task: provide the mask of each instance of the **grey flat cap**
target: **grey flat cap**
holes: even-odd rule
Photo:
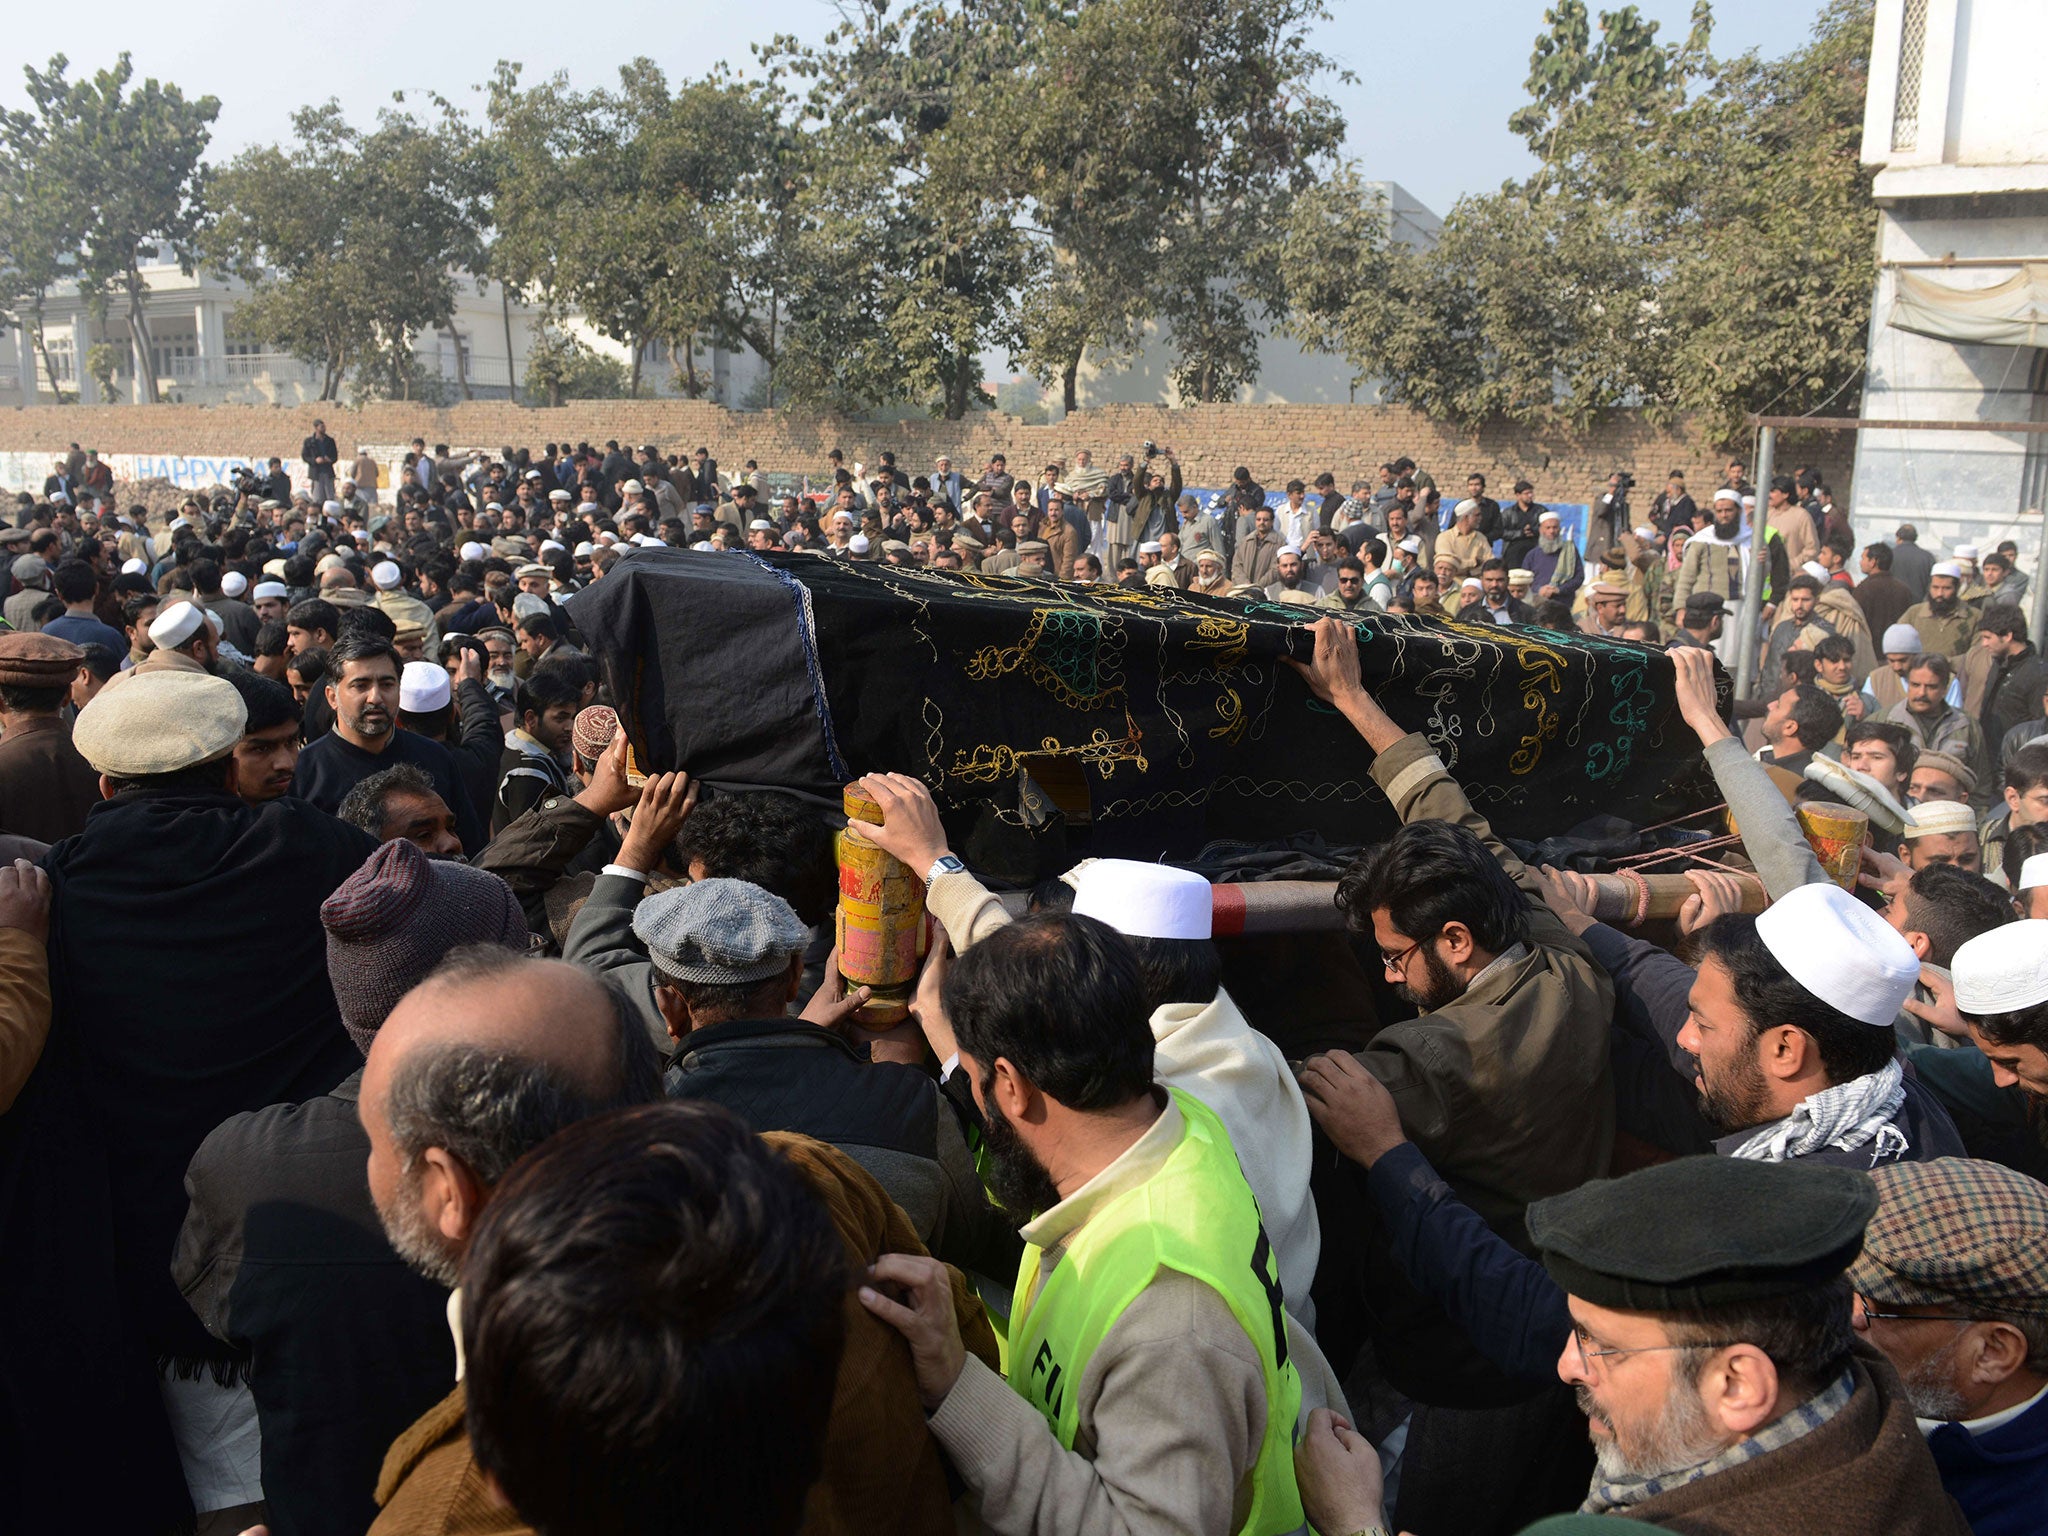
[[[784,899],[747,881],[711,877],[646,897],[634,910],[633,931],[646,946],[656,973],[676,980],[716,985],[729,985],[765,979],[786,968],[792,955],[803,953],[809,943],[809,931]]]

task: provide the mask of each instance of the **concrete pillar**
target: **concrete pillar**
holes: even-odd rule
[[[38,384],[38,362],[34,346],[34,339],[28,327],[24,325],[17,329],[17,361],[19,382],[24,406],[33,406],[39,403]]]

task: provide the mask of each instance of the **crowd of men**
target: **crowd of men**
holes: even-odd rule
[[[457,455],[419,440],[392,488],[316,424],[298,491],[281,461],[162,520],[118,501],[98,456],[77,453],[13,510],[0,666],[0,1501],[5,1529],[313,1533],[626,1532],[1483,1533],[1643,1524],[1691,1531],[2019,1535],[2048,1525],[2048,668],[2030,643],[2012,551],[1921,552],[1912,528],[1858,549],[1846,512],[1810,472],[1693,498],[1676,475],[1637,522],[1617,475],[1578,542],[1523,480],[1502,505],[1475,473],[1454,502],[1407,459],[1340,489],[1327,470],[1270,493],[1248,471],[1198,505],[1170,448],[1013,474],[829,460],[826,496],[770,495],[755,468],[610,444]],[[926,957],[907,1020],[875,1027],[836,971],[834,828],[797,796],[638,773],[569,598],[652,546],[779,550],[1058,582],[1114,581],[1302,606],[1314,649],[1286,691],[1350,722],[1401,828],[1355,857],[1334,890],[1346,933],[1258,951],[1219,943],[1209,883],[1171,865],[1095,859],[1007,904],[952,847],[925,783],[870,773],[868,837],[923,881]],[[1590,874],[1519,860],[1424,738],[1396,726],[1362,683],[1354,614],[1370,609],[1668,645],[1678,711],[1738,830],[1668,922],[1614,919]],[[1760,567],[1762,688],[1724,716],[1715,674]],[[1871,838],[1846,882],[1817,858],[1800,816],[1815,801],[1860,812]]]

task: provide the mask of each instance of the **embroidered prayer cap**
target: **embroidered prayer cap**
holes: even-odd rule
[[[1466,498],[1457,503],[1454,509],[1454,518],[1478,513],[1480,509],[1479,502],[1472,498]]]
[[[1992,1161],[1951,1157],[1921,1162],[1897,1162],[1869,1171],[1878,1193],[1879,1207],[1866,1232],[1862,1253],[1848,1271],[1855,1292],[1882,1307],[1937,1305],[1990,1313],[2048,1317],[2048,1185]]]
[[[53,636],[37,632],[0,632],[0,686],[27,688],[59,688],[70,684],[86,654],[81,647]]]
[[[2018,881],[2014,888],[2017,892],[2048,886],[2048,853],[2031,855],[2022,865]]]
[[[1944,561],[1935,563],[1930,571],[1930,577],[1945,577],[1961,581],[1963,574],[1960,567],[1955,561]]]
[[[1917,767],[1931,767],[1953,778],[1965,794],[1973,793],[1977,783],[1977,777],[1975,771],[1952,754],[1929,750],[1920,752],[1915,761]]]
[[[174,671],[144,671],[132,674],[118,686],[102,690],[79,714],[73,727],[73,744],[96,771],[114,778],[127,779],[174,773],[227,756],[244,734],[248,712],[234,685],[219,677]]]
[[[1535,577],[1534,571],[1524,568],[1512,568],[1508,573],[1508,578],[1510,585],[1528,585],[1533,584]]]
[[[229,571],[221,577],[221,590],[226,597],[241,598],[248,589],[248,578],[238,571]]]
[[[1527,1228],[1548,1272],[1565,1291],[1597,1306],[1640,1311],[1686,1310],[1770,1299],[1812,1289],[1842,1273],[1855,1258],[1879,1198],[1863,1171],[1797,1159],[1777,1162],[1713,1156],[1689,1156],[1535,1202],[1527,1208]]]
[[[1127,937],[1206,941],[1212,937],[1214,899],[1210,883],[1199,874],[1170,865],[1125,859],[1099,858],[1090,861],[1075,879],[1074,915],[1095,918]]]
[[[1773,903],[1756,918],[1756,933],[1781,967],[1811,995],[1849,1017],[1874,1027],[1890,1028],[1919,978],[1920,961],[1907,941],[1880,915],[1831,882],[1822,881],[1798,887]]]
[[[1977,832],[1977,822],[1974,813],[1967,804],[1954,801],[1925,801],[1911,808],[1903,835],[1908,839],[1924,836],[1943,836]]]
[[[719,985],[762,980],[786,969],[792,956],[801,954],[809,943],[809,932],[785,899],[749,882],[722,877],[691,882],[647,897],[635,907],[632,930],[646,946],[656,974],[668,980]]]
[[[438,663],[422,661],[404,663],[400,678],[400,710],[410,713],[428,713],[447,706],[451,697],[451,682],[446,668]]]
[[[1277,600],[1283,604],[1313,606],[1317,600],[1316,595],[1305,588],[1285,589],[1277,595]]]
[[[155,646],[166,649],[174,649],[188,642],[205,621],[203,610],[188,601],[180,601],[166,607],[149,626],[147,632],[150,639]]]
[[[257,583],[251,594],[252,600],[259,601],[271,599],[286,599],[290,591],[282,582],[271,580]]]
[[[572,728],[572,750],[578,758],[594,763],[605,753],[620,727],[616,712],[608,706],[590,704],[576,715]]]
[[[2037,1007],[2048,1000],[2048,920],[2019,920],[1993,929],[1965,942],[1955,952],[1951,966],[1957,1006],[1964,1014],[1979,1018]]]
[[[1896,623],[1887,628],[1883,636],[1881,651],[1886,655],[1907,654],[1921,654],[1924,650],[1924,643],[1918,631],[1912,625]]]

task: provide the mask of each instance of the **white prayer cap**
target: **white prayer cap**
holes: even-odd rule
[[[2048,853],[2031,855],[2023,863],[2015,890],[2022,891],[2048,886]]]
[[[480,560],[487,557],[488,551],[484,545],[475,541],[467,541],[462,544],[458,552],[461,559],[466,560]]]
[[[129,559],[122,564],[121,574],[144,574],[147,569],[147,563],[142,559],[138,557]]]
[[[1909,819],[1903,835],[1909,839],[1921,836],[1940,836],[1977,833],[1977,821],[1971,808],[1962,802],[1938,800],[1922,802],[1910,808]]]
[[[514,598],[513,607],[515,619],[549,614],[550,609],[549,601],[539,595],[521,592]]]
[[[1924,651],[1924,643],[1917,629],[1910,625],[1902,623],[1895,623],[1887,628],[1884,634],[1881,649],[1884,654],[1918,654]]]
[[[1561,515],[1554,510],[1546,508],[1538,517],[1539,525],[1546,522],[1553,522],[1561,525]]]
[[[1418,536],[1411,535],[1401,540],[1398,547],[1405,552],[1412,554],[1419,553],[1421,548],[1421,542]]]
[[[1157,541],[1143,541],[1138,547],[1138,553],[1143,554],[1159,554],[1163,552],[1163,545]],[[1291,546],[1286,546],[1279,553],[1299,553],[1298,549]]]
[[[1801,568],[1802,572],[1825,584],[1831,580],[1831,574],[1826,567],[1815,561],[1804,562]]]
[[[248,590],[248,580],[242,573],[235,571],[228,571],[221,577],[221,590],[226,597],[239,598]]]
[[[400,567],[388,560],[375,565],[371,572],[372,582],[382,591],[396,590],[402,582],[402,573]]]
[[[1654,527],[1646,525],[1636,527],[1633,531],[1634,535],[1640,540],[1654,540],[1657,536],[1657,531]]]
[[[594,555],[597,547],[591,542],[587,540],[578,544],[573,551],[574,558],[582,558]]]
[[[579,514],[586,515],[600,511],[599,504],[589,501],[584,501],[579,503],[576,509]]]
[[[167,531],[174,531],[192,526],[189,520],[181,515],[173,518],[167,526]]]
[[[2022,920],[1996,927],[1965,942],[1955,952],[1951,966],[1957,1006],[1966,1015],[1981,1017],[2034,1007],[2048,1001],[2048,920]]]
[[[203,617],[217,635],[221,634],[224,630],[224,622],[218,614],[209,609],[201,609]]]
[[[750,531],[774,531],[774,525],[769,519],[757,518],[750,521],[748,526]]]
[[[281,582],[272,580],[258,583],[251,594],[253,600],[284,599],[288,597],[289,589]]]
[[[1095,918],[1130,938],[1206,940],[1212,937],[1213,900],[1211,884],[1199,874],[1165,864],[1119,859],[1092,859],[1075,878],[1074,915]]]
[[[1937,562],[1931,569],[1930,577],[1945,577],[1961,581],[1963,574],[1960,566],[1953,561]]]
[[[1473,498],[1465,498],[1456,504],[1454,511],[1454,517],[1461,517],[1469,514],[1476,513],[1480,510],[1479,502]]]
[[[1781,966],[1810,994],[1847,1016],[1874,1027],[1889,1028],[1919,979],[1920,961],[1907,941],[1878,914],[1828,880],[1798,887],[1769,906],[1756,920],[1757,935]]]
[[[1518,567],[1510,569],[1508,573],[1508,578],[1510,585],[1532,585],[1535,579],[1535,573],[1529,569]]]
[[[566,489],[557,488],[549,491],[547,499],[552,502],[556,501],[567,502],[570,498],[570,494]]]
[[[551,552],[557,553],[566,552],[566,546],[556,540],[546,539],[540,544],[540,553],[544,556]]]
[[[1743,494],[1740,499],[1740,503],[1745,509],[1754,510],[1757,504],[1757,500],[1754,494]]]
[[[189,641],[204,621],[203,611],[189,601],[179,601],[165,608],[151,624],[147,632],[153,644],[159,648],[173,649]]]
[[[644,489],[642,482],[637,479],[628,479],[620,486],[621,494],[626,495],[636,495],[641,493]]]
[[[867,553],[871,548],[871,542],[865,534],[856,534],[849,540],[849,548],[855,553]]]
[[[423,661],[405,663],[400,678],[400,709],[412,713],[427,713],[445,707],[451,699],[451,682],[446,668],[438,663]]]
[[[1461,590],[1478,591],[1483,591],[1483,583],[1478,577],[1465,577],[1460,584]]]
[[[1740,505],[1742,499],[1739,493],[1730,487],[1721,487],[1716,490],[1713,496],[1713,500],[1717,505],[1723,501]]]
[[[1300,544],[1290,543],[1281,547],[1276,553],[1283,555],[1288,554],[1300,555],[1302,551]]]
[[[1979,548],[1976,544],[1960,543],[1954,547],[1952,554],[1955,561],[1976,561],[1979,557]]]
[[[343,509],[340,500],[330,499],[323,502],[322,511],[324,515],[339,515]]]
[[[529,469],[525,474],[526,480],[539,480],[543,478],[540,472],[534,469]]]
[[[834,512],[832,520],[835,525],[843,523],[850,525],[855,521],[851,513],[842,509]]]
[[[502,503],[494,500],[487,502],[485,506],[485,512],[502,512],[503,508]]]

